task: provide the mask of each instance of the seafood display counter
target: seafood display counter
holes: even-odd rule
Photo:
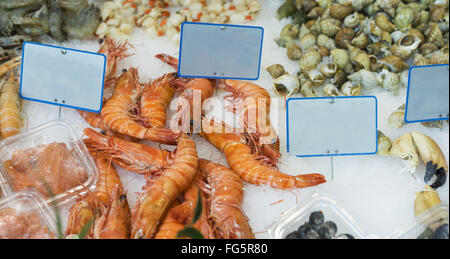
[[[409,68],[449,63],[449,1],[445,0],[165,0],[158,1],[138,0],[45,0],[23,1],[0,0],[0,238],[147,238],[168,239],[183,238],[250,239],[359,239],[382,238],[407,239],[448,239],[449,188],[448,177],[449,145],[449,120],[436,120],[418,123],[406,123]],[[377,102],[378,153],[372,155],[299,157],[287,152],[286,103],[289,98],[341,97],[374,96]],[[20,99],[21,46],[26,41],[103,54],[106,58],[102,110],[98,113]],[[177,74],[182,22],[229,24],[263,27],[264,31],[259,79],[251,81],[226,79],[182,78]],[[200,114],[201,130],[195,132],[194,121],[187,120],[184,130],[179,131],[183,118]],[[270,116],[263,123],[259,110],[267,112]],[[330,124],[327,132],[338,138],[332,130],[336,125]],[[242,120],[237,132],[231,126]],[[299,119],[312,114],[294,114]]]

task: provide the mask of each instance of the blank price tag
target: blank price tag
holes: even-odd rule
[[[287,142],[288,152],[299,157],[324,156],[354,155],[375,154],[377,151],[377,99],[371,95],[366,97],[337,97],[331,98],[327,97],[315,98],[293,98],[288,100],[287,105]]]
[[[449,64],[441,65],[421,66],[411,67],[409,74],[408,90],[405,117],[405,122],[409,123],[440,120],[445,120],[449,118]]]
[[[24,99],[56,105],[79,109],[94,112],[100,112],[102,105],[102,101],[104,78],[106,61],[106,57],[101,54],[35,43],[27,42],[23,44],[23,51],[20,90],[20,95]]]
[[[256,80],[259,78],[261,57],[264,29],[259,27],[197,23],[192,23],[186,22],[182,24],[178,76],[183,77],[210,78],[222,78],[239,79]]]

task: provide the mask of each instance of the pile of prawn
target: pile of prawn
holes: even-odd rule
[[[115,78],[117,63],[129,55],[125,52],[131,47],[128,43],[118,43],[105,38],[100,51],[107,56],[107,87],[113,90],[112,96],[106,99],[100,114],[79,112],[89,124],[101,132],[86,127],[84,142],[95,159],[100,171],[100,179],[96,189],[72,207],[67,234],[78,234],[85,224],[92,223],[88,238],[144,238],[171,239],[178,238],[178,232],[186,227],[194,227],[206,238],[237,239],[255,238],[242,207],[244,192],[244,182],[286,190],[313,186],[327,182],[322,174],[310,174],[293,176],[280,172],[276,166],[280,156],[278,137],[269,121],[265,121],[259,110],[269,113],[270,97],[266,90],[255,84],[233,80],[215,80],[178,77],[176,73],[169,73],[147,83],[141,83],[136,67],[124,70]],[[190,114],[193,118],[203,120],[201,136],[225,154],[230,168],[198,157],[196,144],[191,138],[193,127],[186,132],[167,128],[167,109],[175,95],[185,100],[188,106],[178,106],[178,112]],[[231,99],[244,98],[242,109],[232,109],[244,116],[244,133],[227,133],[225,124],[211,124],[202,113],[193,108],[202,106],[203,102],[214,96],[216,89],[228,91]],[[113,163],[131,173],[137,173],[145,176],[146,182],[134,207],[130,210],[126,201],[126,194],[114,169]],[[142,144],[141,140],[177,146],[175,150],[171,151]],[[178,60],[168,55],[158,54],[157,58],[177,69]],[[203,208],[197,220],[193,221],[197,206],[200,201]]]
[[[2,0],[0,3],[0,48],[9,48],[20,47],[23,42],[45,35],[49,35],[55,40],[60,42],[70,38],[81,38],[92,37],[97,28],[100,23],[99,9],[85,0]]]

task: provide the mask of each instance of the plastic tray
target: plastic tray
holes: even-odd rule
[[[315,211],[321,211],[324,213],[325,221],[332,221],[336,223],[338,229],[337,234],[344,234],[344,233],[353,235],[357,239],[366,239],[367,237],[359,228],[350,215],[345,210],[340,207],[332,200],[326,197],[314,194],[308,200],[301,202],[293,208],[291,209],[275,222],[269,230],[270,239],[283,239],[290,233],[298,229],[300,226],[309,221],[310,214]]]
[[[438,224],[438,225],[442,224],[449,223],[449,204],[440,204],[428,210],[422,214],[417,217],[415,221],[410,224],[406,227],[395,232],[390,238],[395,239],[416,239],[429,227]]]
[[[12,153],[16,150],[32,148],[43,144],[58,143],[65,143],[68,149],[74,151],[75,158],[84,169],[88,175],[88,179],[84,183],[46,200],[49,204],[55,202],[62,204],[69,202],[77,198],[78,194],[82,195],[88,191],[88,189],[94,186],[96,182],[98,173],[94,162],[82,140],[75,134],[73,129],[66,123],[59,121],[53,121],[4,140],[0,144],[0,188],[4,197],[8,196],[15,192],[11,183],[11,179],[5,169],[3,163],[11,158]]]
[[[6,198],[0,200],[0,211],[4,209],[10,208],[14,209],[17,214],[24,213],[32,213],[38,216],[41,225],[47,228],[51,236],[56,238],[56,222],[52,212],[40,195],[34,192],[26,191],[22,191],[13,194]]]

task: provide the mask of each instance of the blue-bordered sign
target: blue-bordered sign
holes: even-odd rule
[[[449,67],[448,63],[443,65],[414,66],[410,68],[409,73],[405,118],[404,119],[406,123],[442,120],[449,119]]]
[[[106,61],[106,57],[102,54],[30,42],[24,42],[23,47],[20,87],[20,95],[23,99],[95,112],[100,112],[102,105],[102,100],[104,80]]]
[[[255,80],[259,79],[264,29],[260,27],[244,26],[220,24],[194,23],[186,22],[182,24],[180,48],[178,75],[182,77],[207,78],[221,78],[238,79]]]
[[[287,100],[287,149],[290,154],[300,157],[325,156],[360,155],[376,154],[377,150],[377,99],[373,96],[360,96],[356,97],[333,97],[305,98],[292,98]]]

